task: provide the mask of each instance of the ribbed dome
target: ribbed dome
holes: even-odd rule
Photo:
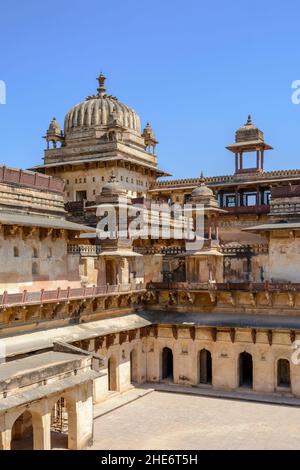
[[[70,130],[77,127],[102,126],[109,126],[115,123],[121,126],[135,131],[141,134],[140,118],[134,110],[122,103],[115,97],[106,94],[104,86],[105,77],[101,74],[98,78],[99,82],[98,95],[90,96],[85,101],[73,107],[67,114],[65,118],[64,127],[65,135]]]
[[[204,182],[202,182],[199,186],[194,189],[191,194],[193,198],[196,197],[202,196],[205,197],[209,196],[213,196],[213,192],[210,188],[206,186]]]
[[[101,192],[101,196],[116,195],[126,195],[126,191],[125,189],[121,187],[119,182],[114,174],[111,174],[109,181],[103,186]]]

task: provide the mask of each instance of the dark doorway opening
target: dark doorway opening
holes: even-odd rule
[[[173,354],[171,349],[167,347],[165,347],[162,352],[162,379],[166,379],[173,380]]]
[[[251,388],[253,387],[253,366],[252,355],[246,352],[240,353],[239,362],[240,381],[239,385],[244,387]]]
[[[82,202],[87,199],[87,192],[85,191],[76,191],[76,201],[78,202]]]
[[[117,366],[116,359],[112,356],[111,356],[108,361],[108,390],[111,391],[117,391]]]
[[[277,386],[284,387],[290,387],[290,364],[288,360],[286,359],[279,359],[277,363]]]
[[[58,449],[68,449],[68,413],[66,400],[62,396],[54,405],[51,412],[51,448]]]
[[[131,383],[136,383],[138,380],[138,357],[137,352],[135,349],[131,351],[130,356],[130,371]]]
[[[211,384],[212,382],[212,359],[210,351],[206,350],[207,349],[202,349],[199,354],[200,377],[200,383],[203,384]]]
[[[115,279],[115,269],[114,261],[112,260],[106,260],[105,264],[106,272],[106,283],[110,285],[114,285],[116,284]]]

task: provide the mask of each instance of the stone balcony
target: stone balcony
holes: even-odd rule
[[[37,304],[51,302],[57,302],[84,299],[95,298],[103,295],[135,292],[146,289],[144,283],[139,283],[135,284],[104,285],[87,287],[60,289],[54,290],[47,290],[41,289],[40,291],[32,292],[24,291],[20,293],[8,293],[5,291],[0,297],[0,308],[16,305]]]
[[[69,244],[67,247],[67,253],[70,254],[78,254],[82,256],[83,257],[90,257],[97,256],[101,253],[101,249],[100,245],[89,245],[85,244],[81,245],[75,245]]]
[[[267,214],[270,212],[270,205],[265,204],[263,205],[244,206],[224,207],[224,209],[230,214],[238,215],[241,214],[254,214],[258,215]]]

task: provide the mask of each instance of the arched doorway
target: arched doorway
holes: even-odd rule
[[[212,382],[212,359],[210,351],[206,350],[207,349],[202,349],[199,354],[199,368],[200,366],[199,380],[200,384],[211,384]]]
[[[51,448],[57,449],[64,448],[68,448],[68,435],[69,425],[67,405],[66,401],[62,396],[54,405],[51,412]]]
[[[116,360],[114,356],[111,356],[108,361],[108,390],[111,391],[117,391],[117,364]]]
[[[246,352],[244,352],[240,354],[239,359],[239,385],[242,387],[252,388],[253,386],[253,366],[252,355]]]
[[[174,381],[173,380],[173,353],[171,349],[167,347],[165,347],[162,352],[162,379],[166,379]]]
[[[26,411],[19,416],[14,423],[12,429],[12,433],[11,450],[33,450],[33,425],[32,416],[30,412],[26,410]]]
[[[138,381],[138,354],[136,349],[133,349],[130,354],[130,379],[131,383],[139,382]]]
[[[284,387],[289,388],[291,384],[290,381],[290,364],[288,360],[286,359],[279,359],[277,362],[277,386],[280,387]]]

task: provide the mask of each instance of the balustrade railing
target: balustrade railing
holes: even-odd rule
[[[100,253],[101,252],[101,248],[100,245],[73,245],[71,244],[67,246],[67,252],[70,254],[92,255],[96,255]]]
[[[212,282],[202,283],[174,282],[151,282],[147,284],[147,289],[154,290],[204,290],[227,291],[242,291],[261,292],[265,291],[276,292],[288,292],[295,291],[300,292],[300,283],[278,283],[270,282],[254,283],[250,282],[236,283],[216,283]]]
[[[47,302],[64,301],[97,297],[103,295],[140,291],[145,289],[145,283],[130,283],[132,284],[106,285],[94,286],[75,288],[71,288],[63,289],[59,288],[55,290],[47,290],[41,289],[40,291],[32,292],[25,291],[18,293],[9,293],[5,290],[0,297],[0,307],[22,304],[30,304]]]

